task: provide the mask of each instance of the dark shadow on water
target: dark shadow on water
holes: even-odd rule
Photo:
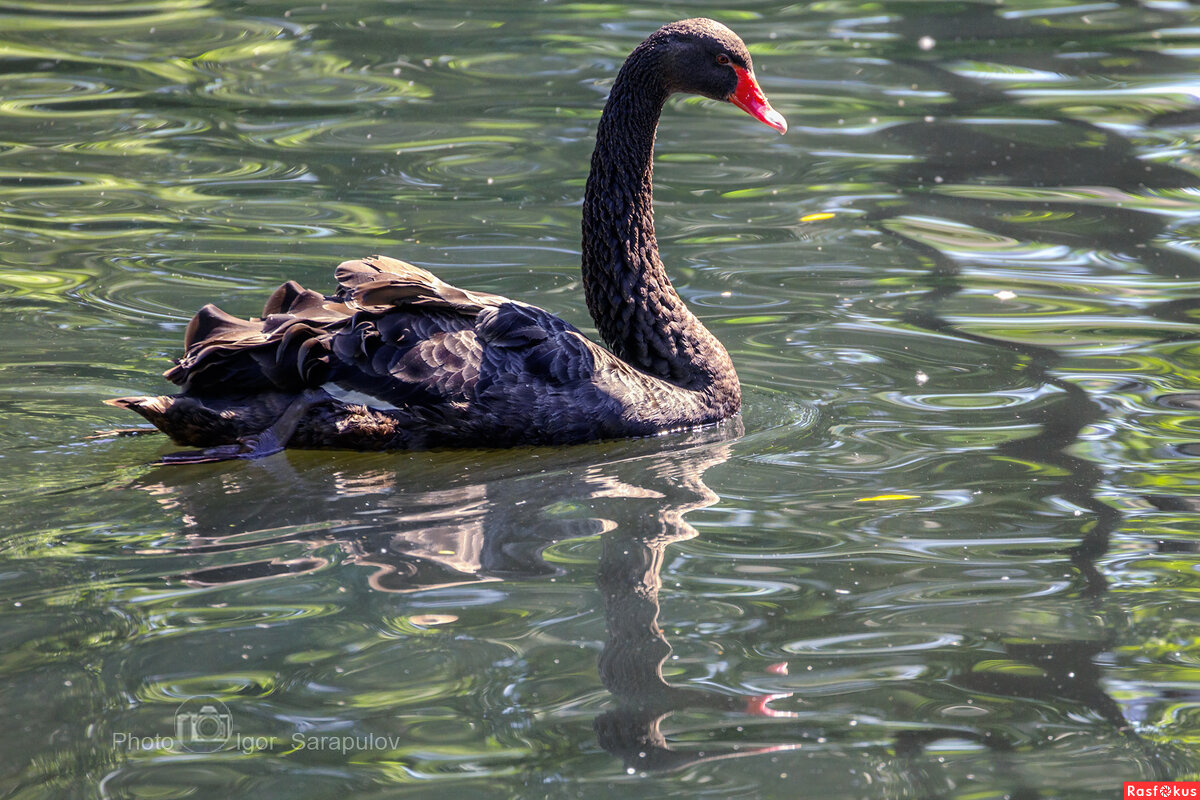
[[[985,63],[1046,74],[1094,76],[1099,62],[1121,60],[1120,74],[1129,78],[1194,71],[1190,60],[1151,48],[1130,48],[1128,37],[1165,26],[1186,24],[1186,17],[1166,8],[1149,11],[1137,3],[1113,4],[1123,10],[1107,32],[1089,36],[1092,52],[1063,57],[1061,49],[1071,52],[1081,29],[1070,25],[1047,25],[1044,17],[1005,14],[1001,8],[971,3],[942,4],[937,14],[906,14],[882,25],[902,43],[930,36],[940,44],[929,53],[898,48],[888,62],[912,80],[912,88],[944,95],[922,118],[896,122],[876,132],[872,145],[887,155],[904,157],[900,163],[888,165],[881,181],[899,190],[902,200],[891,198],[868,216],[880,222],[907,215],[946,219],[1019,242],[1070,247],[1084,253],[1102,252],[1137,263],[1154,274],[1174,279],[1197,274],[1197,261],[1189,255],[1162,245],[1161,238],[1173,222],[1171,216],[1141,209],[1129,197],[1165,197],[1197,186],[1197,176],[1187,169],[1145,157],[1145,146],[1110,126],[1096,124],[1083,99],[1078,114],[1033,102],[995,82],[971,77],[974,48],[986,42],[992,49]],[[1192,109],[1159,113],[1148,107],[1145,122],[1150,127],[1192,124],[1200,112]],[[994,50],[996,42],[1011,42],[1012,49]],[[947,187],[971,187],[969,195]]]
[[[1040,428],[1034,435],[996,447],[997,457],[1054,469],[1061,477],[1030,485],[1033,495],[1047,504],[1064,502],[1090,515],[1077,544],[1062,551],[1079,575],[1078,596],[1092,599],[1097,615],[1112,616],[1104,601],[1109,585],[1097,562],[1109,553],[1111,535],[1123,519],[1119,510],[1098,497],[1105,472],[1101,465],[1071,453],[1086,428],[1107,418],[1113,410],[1075,383],[1055,373],[1063,358],[1052,348],[967,332],[937,313],[938,306],[966,288],[955,279],[960,270],[955,260],[926,242],[914,240],[895,230],[888,230],[904,247],[916,252],[929,267],[930,291],[916,298],[903,320],[914,327],[990,347],[1014,357],[1029,382],[1055,389],[1055,394],[1021,416],[1022,423],[1036,423]],[[1126,716],[1126,708],[1106,691],[1102,663],[1122,644],[1123,621],[1110,618],[1099,637],[1044,643],[1001,640],[1005,655],[1012,661],[1035,668],[1036,675],[1019,675],[983,670],[977,672],[967,663],[949,679],[955,684],[988,695],[1017,698],[1055,697],[1081,706],[1104,721],[1111,731],[1129,742],[1154,780],[1167,780],[1196,768],[1189,756],[1140,737]],[[1014,798],[1039,798],[1045,796],[1023,779],[1011,754],[1023,745],[987,730],[928,729],[904,732],[897,737],[896,755],[909,760],[915,773],[928,771],[927,763],[915,761],[931,743],[944,739],[961,739],[986,745],[1013,779]],[[950,202],[932,204],[946,216],[1007,235],[1020,233],[995,222],[998,210],[989,203],[966,203],[956,210]],[[1121,216],[1118,237],[1126,248],[1139,241],[1147,243],[1162,230],[1159,225],[1115,209],[1103,209],[1103,214]],[[936,774],[926,774],[931,797],[952,797],[949,786],[938,792]],[[1111,173],[1098,180],[1119,186],[1123,179]],[[1195,263],[1183,257],[1189,273],[1195,270]],[[1179,271],[1174,261],[1165,269]],[[1144,259],[1153,268],[1155,257]],[[965,172],[955,179],[969,180]]]
[[[1048,504],[1062,500],[1090,515],[1090,524],[1084,525],[1078,543],[1062,551],[1080,577],[1077,594],[1092,601],[1097,616],[1111,617],[1104,600],[1109,585],[1097,562],[1108,553],[1112,534],[1123,518],[1118,510],[1098,497],[1105,471],[1099,464],[1073,454],[1070,449],[1087,427],[1106,418],[1109,410],[1080,386],[1055,374],[1054,369],[1062,360],[1054,349],[965,332],[935,312],[939,304],[963,289],[954,281],[958,266],[934,247],[896,235],[927,261],[935,288],[917,299],[918,308],[905,313],[905,321],[918,328],[985,345],[1017,356],[1029,380],[1058,391],[1021,420],[1041,426],[1034,435],[996,447],[996,456],[1014,461],[1053,467],[1062,478],[1031,485],[1031,492]],[[965,660],[949,679],[951,683],[985,695],[1016,698],[1054,698],[1080,706],[1104,721],[1109,730],[1131,744],[1154,780],[1169,780],[1196,768],[1192,758],[1139,736],[1122,705],[1108,693],[1100,665],[1122,643],[1123,622],[1110,619],[1097,637],[1041,643],[999,638],[1007,659],[1034,668],[1031,675],[973,669],[978,655]],[[903,732],[896,738],[896,755],[909,763],[915,775],[922,775],[932,798],[953,796],[950,787],[939,787],[936,773],[920,756],[929,745],[940,740],[968,740],[987,746],[995,755],[999,771],[1012,776],[1013,797],[1028,800],[1045,796],[1025,780],[1012,754],[1025,744],[990,729],[933,728]]]
[[[1012,113],[1019,104],[1000,90],[918,57],[896,63],[925,76],[927,82],[952,96],[937,118],[898,124],[881,132],[879,139],[890,151],[917,156],[893,173],[905,199],[883,205],[868,215],[878,229],[926,266],[928,291],[913,297],[901,319],[910,326],[994,350],[996,363],[1019,365],[1023,382],[1051,390],[1019,414],[1021,424],[1037,424],[1037,433],[995,448],[996,459],[1037,466],[1040,482],[1028,484],[1032,501],[1042,507],[1075,508],[1084,518],[1078,541],[1060,552],[1075,569],[1073,594],[1088,601],[1101,624],[1095,636],[1039,642],[997,635],[1006,659],[1031,669],[1018,673],[973,668],[978,657],[964,658],[947,680],[972,692],[1010,698],[1055,698],[1085,709],[1131,746],[1153,779],[1168,780],[1196,769],[1194,756],[1139,736],[1128,715],[1137,715],[1139,701],[1118,702],[1106,688],[1103,665],[1126,643],[1131,622],[1108,598],[1108,582],[1099,564],[1110,552],[1112,534],[1122,522],[1122,512],[1103,500],[1105,467],[1072,451],[1089,427],[1112,417],[1119,409],[1056,371],[1066,360],[1054,348],[969,332],[940,312],[946,303],[967,288],[951,244],[944,253],[936,236],[925,236],[896,219],[905,216],[944,219],[1020,243],[1049,244],[1117,254],[1153,273],[1175,279],[1198,272],[1195,258],[1159,245],[1171,219],[1122,205],[1124,192],[1149,194],[1195,186],[1198,178],[1188,171],[1140,159],[1138,147],[1119,133],[1083,120],[1044,114],[1041,108],[1028,123]],[[1011,781],[1014,798],[1043,797],[1022,772],[1012,753],[1032,745],[997,730],[982,728],[912,729],[896,736],[895,751],[934,798],[954,796],[925,758],[926,749],[936,741],[959,739],[987,746]],[[1046,36],[1020,20],[1000,20],[986,30],[951,31],[931,18],[907,20],[925,35],[987,39]],[[1064,190],[1044,205],[1062,217],[1054,225],[1020,217],[1031,201],[1020,196],[1022,187],[1060,187]],[[1197,323],[1196,301],[1174,301],[1151,308],[1148,314],[1172,322]],[[1026,54],[1012,60],[1025,66],[1058,72],[1063,60]],[[929,191],[941,184],[971,186],[976,193],[960,197]],[[1184,498],[1154,497],[1148,501],[1159,508],[1178,507]],[[1002,108],[1007,119],[981,123],[966,118],[996,116]],[[1193,395],[1177,395],[1170,402],[1200,405]],[[1159,552],[1170,552],[1186,543],[1159,542]],[[967,256],[974,263],[986,263],[986,253]],[[1126,53],[1136,71],[1140,54]]]

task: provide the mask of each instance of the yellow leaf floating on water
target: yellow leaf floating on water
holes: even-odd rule
[[[810,222],[826,220],[833,218],[835,214],[827,212],[819,212],[805,215],[800,218],[800,222]]]
[[[855,502],[873,502],[895,500],[899,500],[916,499],[920,497],[919,495],[905,494],[885,494],[857,499]]]

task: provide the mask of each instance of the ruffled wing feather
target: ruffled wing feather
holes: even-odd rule
[[[242,321],[212,306],[203,307],[188,327],[185,356],[165,376],[193,394],[271,391],[294,392],[327,385],[382,407],[455,405],[455,414],[478,396],[504,394],[510,402],[534,402],[546,386],[564,386],[589,380],[595,370],[595,348],[567,323],[543,310],[495,295],[458,289],[420,268],[395,259],[378,256],[341,264],[335,273],[339,288],[333,296],[324,296],[288,281],[271,295],[260,318]]]

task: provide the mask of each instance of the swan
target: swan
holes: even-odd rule
[[[731,103],[783,134],[788,122],[767,101],[755,77],[750,54],[741,39],[727,27],[707,18],[668,23],[634,48],[617,75],[598,126],[582,210],[582,280],[588,308],[607,350],[547,310],[500,296],[453,287],[424,269],[384,255],[348,261],[336,268],[337,291],[327,296],[288,281],[271,294],[259,319],[239,319],[207,304],[187,326],[184,354],[164,376],[182,389],[174,395],[113,398],[106,403],[139,413],[178,443],[203,450],[166,457],[164,461],[189,462],[262,457],[287,447],[368,449],[556,445],[653,434],[715,423],[740,412],[741,388],[730,356],[715,336],[690,312],[672,286],[657,250],[652,207],[653,148],[660,114],[669,95],[681,91]]]

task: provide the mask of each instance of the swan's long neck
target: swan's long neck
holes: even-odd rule
[[[616,79],[597,131],[597,140],[585,193],[582,220],[582,275],[588,307],[601,336],[613,352],[631,365],[687,389],[703,392],[724,415],[735,412],[740,404],[740,389],[728,353],[715,337],[690,313],[673,287],[660,260],[655,234],[652,203],[653,150],[658,119],[670,91],[663,81],[654,51],[640,48],[629,57]]]

